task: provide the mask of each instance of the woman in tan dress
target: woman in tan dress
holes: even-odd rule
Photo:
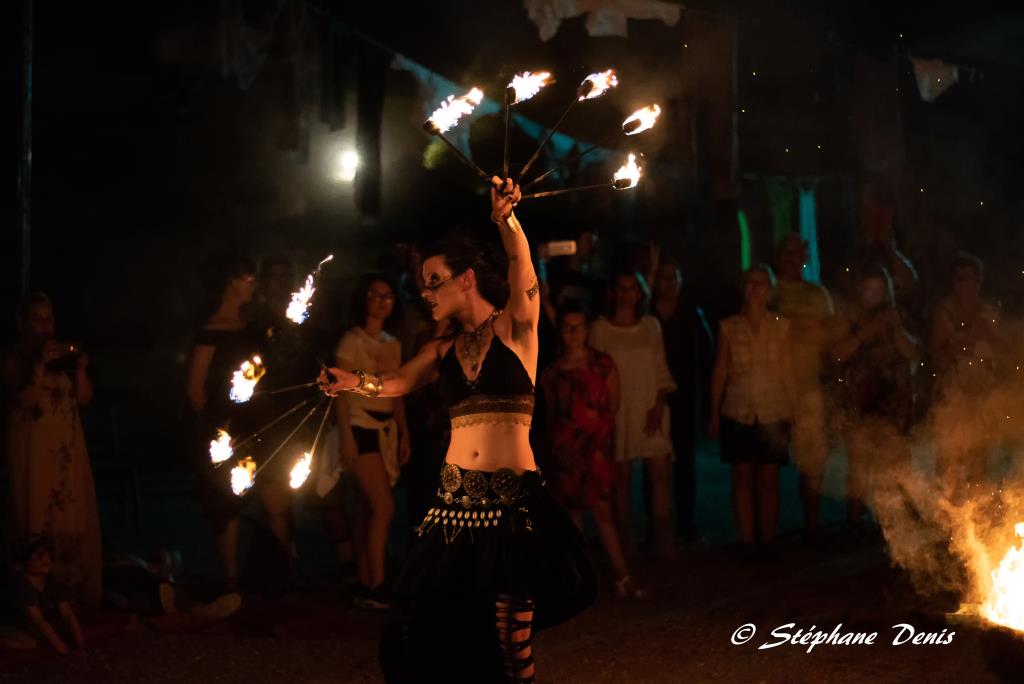
[[[55,341],[53,307],[44,294],[34,294],[25,302],[20,320],[21,341],[5,360],[4,371],[9,407],[7,469],[13,538],[32,533],[44,534],[54,541],[54,575],[74,591],[76,598],[90,605],[98,605],[101,597],[102,549],[94,483],[78,409],[92,399],[92,386],[87,375],[88,357],[73,346]]]

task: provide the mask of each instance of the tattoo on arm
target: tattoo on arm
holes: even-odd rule
[[[527,290],[526,289],[526,294],[529,300],[533,301],[532,300],[539,292],[539,280],[535,279],[532,286]]]
[[[519,258],[519,256],[515,254],[508,256],[508,261],[511,263],[518,262]]]

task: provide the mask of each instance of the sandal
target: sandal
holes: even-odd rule
[[[648,592],[646,588],[638,586],[631,576],[627,575],[620,579],[616,580],[614,584],[615,594],[621,598],[629,598],[641,600],[647,598]]]

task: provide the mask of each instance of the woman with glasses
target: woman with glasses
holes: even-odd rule
[[[398,478],[400,466],[409,461],[410,445],[403,401],[400,397],[371,396],[349,393],[338,397],[335,403],[340,425],[349,428],[341,430],[339,442],[342,466],[354,474],[364,498],[365,510],[360,517],[353,534],[360,589],[357,596],[357,604],[365,608],[388,608],[388,599],[385,583],[385,562],[388,532],[395,506],[392,488]],[[385,330],[395,311],[395,292],[388,277],[382,274],[370,274],[361,278],[354,292],[350,312],[352,325],[339,342],[336,351],[336,363],[343,368],[359,368],[370,373],[384,373],[398,369],[401,364],[401,346],[398,339]]]
[[[436,321],[451,320],[450,332],[427,343],[415,358],[394,371],[380,373],[333,368],[320,377],[329,393],[351,392],[368,396],[401,396],[436,379],[451,420],[451,436],[436,500],[417,530],[417,539],[392,594],[401,618],[386,632],[380,651],[387,681],[534,682],[533,631],[568,619],[593,601],[594,582],[580,535],[563,509],[555,504],[538,472],[529,440],[538,352],[539,285],[531,259],[530,246],[512,210],[522,195],[512,180],[493,178],[491,219],[497,224],[504,251],[503,257],[460,235],[447,238],[423,261],[424,297]]]

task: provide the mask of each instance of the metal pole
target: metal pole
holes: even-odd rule
[[[23,0],[22,43],[22,127],[20,158],[17,181],[18,185],[20,221],[21,250],[19,286],[20,295],[24,297],[28,292],[30,284],[31,242],[31,195],[32,139],[33,81],[33,0]]]

